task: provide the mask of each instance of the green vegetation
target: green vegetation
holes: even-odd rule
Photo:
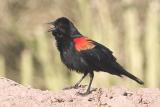
[[[160,87],[160,78],[159,80],[160,72],[160,8],[160,1],[158,0],[145,1],[125,0],[6,0],[0,3],[0,69],[0,75],[4,76],[26,85],[30,85],[37,88],[57,90],[67,86],[69,86],[77,82],[82,75],[70,71],[62,64],[56,47],[55,42],[50,33],[47,32],[48,28],[46,23],[62,16],[65,16],[71,19],[82,33],[90,38],[99,42],[110,48],[115,53],[113,53],[117,58],[118,62],[122,64],[128,71],[145,81],[145,87]],[[140,87],[139,85],[126,78],[121,79],[118,77],[109,75],[109,74],[101,72],[95,74],[95,78],[93,84],[94,87],[106,87],[116,85],[124,85],[130,87]],[[86,78],[82,84],[86,84],[88,80]]]

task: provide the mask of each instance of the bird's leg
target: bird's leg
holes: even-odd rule
[[[85,72],[81,79],[74,85],[74,88],[77,88],[83,79],[87,76],[88,72]]]
[[[87,76],[88,72],[85,72],[81,79],[73,86],[67,87],[63,89],[66,90],[74,88],[78,88],[79,85],[83,79]]]
[[[82,95],[86,95],[90,94],[91,91],[90,90],[92,82],[94,77],[94,73],[92,72],[88,73],[90,74],[90,80],[89,85],[86,92],[84,93],[78,93]]]
[[[90,88],[94,77],[94,73],[92,72],[90,72],[90,80],[89,85],[87,89],[86,94],[89,94],[90,92]]]

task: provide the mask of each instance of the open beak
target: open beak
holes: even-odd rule
[[[51,31],[55,30],[55,27],[53,22],[50,22],[46,24],[49,24],[49,27],[48,32],[53,32]]]

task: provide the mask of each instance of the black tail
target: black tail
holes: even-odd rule
[[[142,85],[144,84],[144,82],[135,76],[125,70],[122,66],[117,63],[116,64],[115,62],[114,67],[116,71],[116,73],[117,71],[119,76],[124,75],[128,77],[133,80]]]
[[[144,84],[144,82],[130,73],[126,71],[122,73],[124,74],[122,75],[124,75],[130,78],[130,79],[134,80],[138,83],[142,85]]]

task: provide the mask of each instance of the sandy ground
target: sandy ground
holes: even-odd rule
[[[102,89],[100,88],[95,91],[93,91],[90,95],[84,96],[79,95],[78,92],[83,92],[86,90],[86,86],[82,86],[77,89],[61,90],[57,92],[47,91],[42,91],[38,89],[28,88],[30,87],[25,87],[11,80],[4,78],[0,78],[0,107],[160,107],[160,89],[153,89],[143,88],[136,90],[129,90],[125,88],[116,87],[108,89]]]

